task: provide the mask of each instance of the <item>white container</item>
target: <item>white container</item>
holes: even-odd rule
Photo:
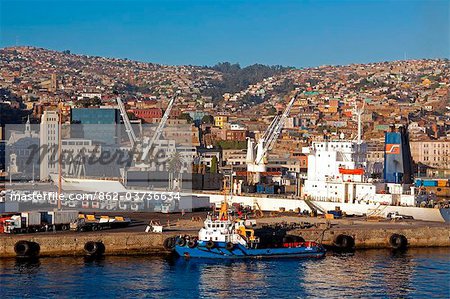
[[[29,212],[22,212],[21,215],[22,218],[25,219],[25,225],[26,227],[35,226],[41,225],[41,213],[37,211],[31,211]]]
[[[66,211],[52,211],[48,212],[49,216],[51,217],[51,221],[53,225],[64,224],[69,224],[77,219],[78,219],[79,211],[68,210]]]

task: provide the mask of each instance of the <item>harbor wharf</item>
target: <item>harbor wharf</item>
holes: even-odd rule
[[[280,223],[291,224],[296,220],[298,224],[306,222],[298,220],[308,220],[311,227],[307,228],[294,228],[286,232],[290,235],[300,236],[307,241],[320,241],[328,248],[355,249],[367,249],[427,247],[450,247],[450,228],[448,224],[417,221],[389,222],[373,223],[365,221],[343,220],[326,221],[321,219],[290,217],[272,217],[258,220],[258,225],[275,225]],[[17,245],[21,240],[37,245],[36,255],[41,257],[50,256],[83,256],[87,254],[86,250],[87,242],[99,244],[103,247],[102,255],[149,255],[166,254],[170,252],[164,248],[163,244],[165,239],[181,235],[196,235],[202,223],[195,223],[195,225],[173,228],[162,233],[146,233],[142,231],[116,231],[112,230],[92,232],[76,232],[40,233],[9,235],[5,234],[0,235],[0,258],[17,257]]]

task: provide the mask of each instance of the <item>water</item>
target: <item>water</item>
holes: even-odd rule
[[[275,298],[370,298],[374,297],[389,298],[450,298],[450,249],[411,249],[403,253],[394,253],[388,250],[369,250],[344,255],[328,254],[326,258],[318,260],[279,259],[229,261],[201,260],[186,260],[174,257],[105,257],[99,260],[87,260],[83,258],[44,258],[34,261],[21,261],[14,259],[0,260],[0,298],[18,297],[99,298],[111,297],[134,298],[148,297],[161,298],[195,298],[199,297],[244,298],[270,297]]]

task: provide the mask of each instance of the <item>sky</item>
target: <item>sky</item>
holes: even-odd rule
[[[422,58],[450,58],[449,36],[450,32],[450,0],[434,1],[373,1],[310,1],[256,0],[248,1],[228,0],[140,1],[136,0],[120,1],[79,0],[75,1],[44,1],[0,0],[0,47],[28,45],[56,50],[69,50],[73,53],[120,58],[173,65],[187,64],[196,65],[210,65],[225,61],[247,65],[255,63],[303,67],[331,64],[335,65]]]

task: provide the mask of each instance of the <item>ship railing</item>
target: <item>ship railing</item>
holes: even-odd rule
[[[340,203],[341,201],[342,200],[338,197],[322,196],[308,196],[308,199],[311,200],[325,202],[333,202]]]

